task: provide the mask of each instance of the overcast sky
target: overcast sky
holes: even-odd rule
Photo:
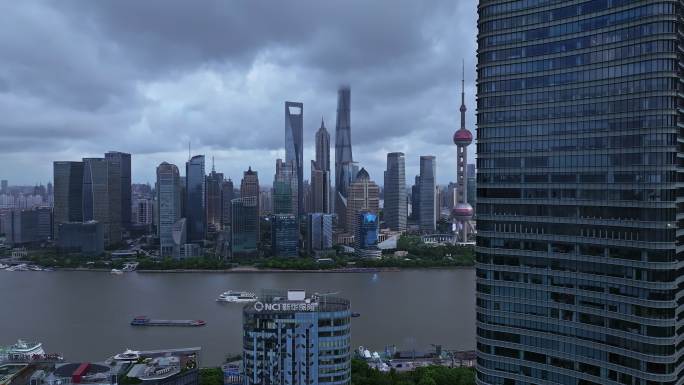
[[[176,164],[183,172],[190,141],[193,154],[205,154],[208,173],[214,156],[217,170],[239,182],[243,170],[252,165],[264,186],[272,183],[276,157],[284,157],[284,100],[304,102],[305,179],[309,179],[309,163],[313,156],[313,136],[323,118],[332,138],[331,158],[334,162],[334,137],[337,87],[350,84],[353,158],[369,170],[371,178],[381,185],[388,151],[405,152],[407,183],[414,181],[420,155],[436,155],[439,184],[455,179],[455,148],[450,138],[459,125],[461,62],[465,61],[467,124],[474,134],[475,90],[476,0],[386,0],[276,1],[254,0],[174,1],[166,0],[0,1],[0,179],[8,179],[12,185],[51,181],[53,161],[99,156],[109,149],[133,154],[133,181],[154,183],[156,167],[162,160]],[[469,157],[473,162],[475,148],[472,144]]]

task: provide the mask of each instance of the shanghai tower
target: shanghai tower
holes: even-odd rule
[[[346,205],[347,191],[348,187],[351,182],[353,161],[351,142],[350,111],[350,88],[347,86],[343,86],[338,91],[337,119],[336,124],[335,159],[335,210],[341,222],[346,216]],[[343,228],[344,223],[340,223]]]

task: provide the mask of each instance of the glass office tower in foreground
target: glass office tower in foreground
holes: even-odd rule
[[[594,0],[590,1],[545,0],[481,1],[479,5],[478,66],[477,322],[478,384],[630,384],[635,385],[684,384],[684,281],[681,274],[684,237],[679,221],[684,220],[684,194],[681,170],[684,127],[682,123],[683,3],[679,1]]]

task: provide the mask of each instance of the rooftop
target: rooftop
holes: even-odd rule
[[[304,290],[263,290],[258,301],[244,306],[245,313],[285,313],[308,312],[326,312],[343,311],[351,309],[349,300],[334,296],[338,293],[314,293],[308,297]]]

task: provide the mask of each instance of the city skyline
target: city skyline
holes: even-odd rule
[[[203,36],[167,36],[164,23],[183,13],[203,12],[172,3],[158,13],[159,22],[125,21],[136,24],[131,27],[161,38],[164,48],[178,43],[187,55],[162,50],[169,62],[157,64],[125,30],[118,34],[123,22],[118,15],[138,13],[143,20],[156,6],[100,5],[53,8],[47,4],[7,7],[3,13],[17,22],[14,34],[0,34],[0,44],[21,35],[49,37],[53,43],[49,55],[56,71],[48,71],[20,48],[9,50],[13,61],[3,64],[12,75],[18,66],[33,68],[35,81],[18,75],[1,79],[6,98],[0,99],[0,108],[7,117],[0,129],[4,139],[0,161],[8,166],[0,177],[15,185],[45,183],[51,180],[52,161],[95,157],[109,150],[131,153],[133,158],[132,183],[154,183],[156,166],[164,161],[181,166],[186,162],[189,137],[193,153],[215,158],[216,169],[236,181],[248,166],[269,176],[275,172],[273,159],[286,157],[282,139],[282,104],[287,100],[303,101],[308,111],[304,118],[304,180],[311,174],[309,160],[314,158],[314,137],[322,116],[334,128],[337,87],[347,83],[353,88],[352,115],[354,158],[373,175],[380,175],[385,166],[386,152],[405,152],[407,159],[417,159],[420,155],[453,156],[454,149],[447,139],[457,126],[460,61],[452,61],[452,52],[473,52],[466,57],[466,94],[475,95],[475,20],[457,15],[474,14],[476,1],[466,3],[421,5],[408,3],[381,25],[374,25],[383,8],[380,4],[369,8],[366,16],[341,12],[336,22],[310,15],[336,13],[311,1],[295,7],[271,7],[265,18],[270,19],[284,11],[301,20],[302,29],[282,37],[275,25],[252,37],[251,46],[231,49],[206,42]],[[207,34],[211,28],[240,28],[218,25],[218,21],[232,13],[248,18],[255,10],[247,6],[218,7],[219,20],[209,16],[209,26],[196,34]],[[359,44],[344,25],[358,24],[362,32],[378,35],[379,42]],[[331,34],[342,43],[342,52],[329,52],[339,45],[309,37]],[[54,30],[40,29],[36,20],[47,14],[54,19]],[[70,19],[87,15],[93,18],[93,25],[86,27],[68,23]],[[417,174],[418,162],[406,162],[407,175]],[[474,121],[475,100],[471,97],[468,103],[469,121]],[[78,48],[67,41],[74,34],[83,40]],[[455,17],[464,21],[454,28],[447,19]],[[76,63],[69,58],[81,55],[92,59]],[[80,77],[60,73],[73,67]],[[439,173],[441,185],[449,181],[447,173]],[[122,52],[116,53],[106,47],[115,43]],[[387,55],[399,58],[397,63],[386,60]],[[123,64],[124,56],[130,56],[129,64]],[[255,159],[248,165],[243,159]]]

